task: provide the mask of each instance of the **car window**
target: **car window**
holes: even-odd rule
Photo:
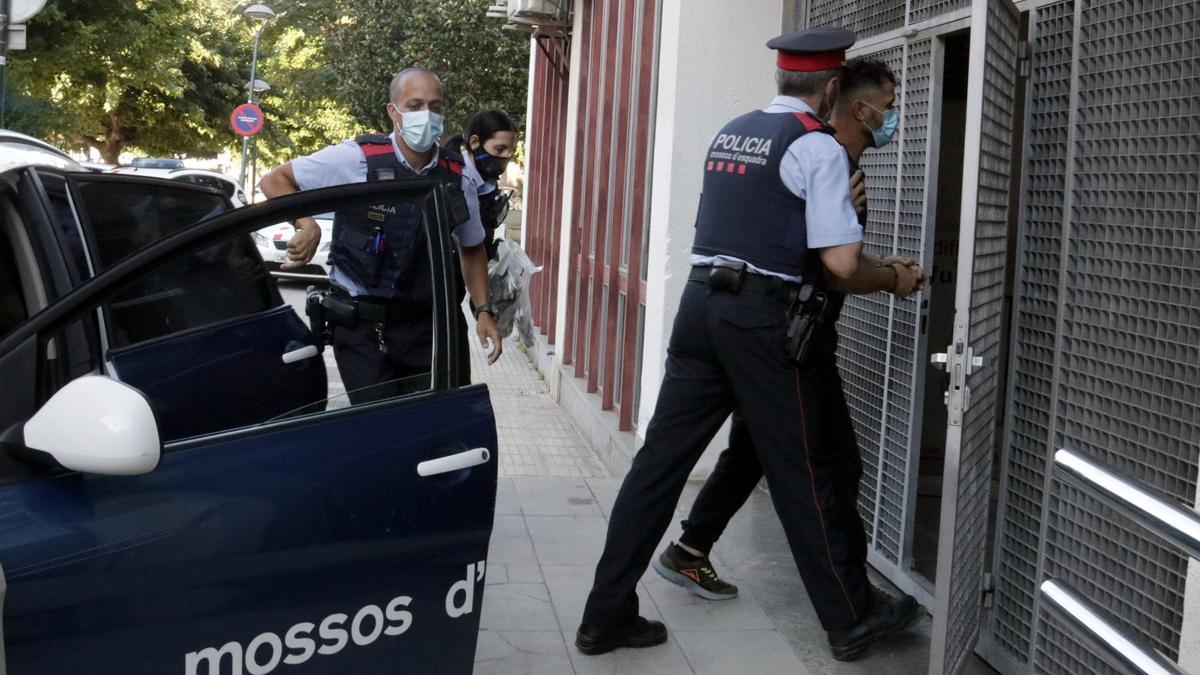
[[[241,235],[211,246],[140,277],[105,306],[110,348],[119,348],[267,310],[277,305],[276,292],[248,235]],[[226,198],[175,184],[153,181],[90,181],[83,177],[76,182],[80,206],[94,252],[97,274],[125,257],[185,227],[228,210]]]
[[[391,301],[351,296],[344,289],[353,282],[335,275],[336,288],[304,281],[277,281],[281,306],[238,322],[225,323],[148,342],[134,343],[111,354],[111,365],[122,380],[144,393],[155,411],[162,439],[170,441],[318,413],[374,401],[432,392],[434,341],[446,332],[434,330],[432,252],[419,230],[424,214],[414,203],[394,202],[358,209],[359,226],[344,231],[344,268],[357,279],[369,279],[377,295],[396,289]],[[196,275],[194,255],[183,261],[165,263],[145,274],[136,294],[126,294],[108,304],[131,340],[163,331],[163,321],[180,321],[182,312],[196,311],[198,301],[189,300],[190,287],[180,289],[190,275]],[[204,275],[204,290],[195,294],[223,310],[243,299],[245,281],[234,274]],[[375,238],[374,223],[384,223],[383,239]],[[309,315],[318,302],[322,316]],[[463,316],[457,303],[450,309]],[[393,216],[400,223],[392,230]]]
[[[50,207],[50,214],[67,264],[71,266],[74,278],[78,281],[89,278],[91,275],[82,238],[82,234],[70,205],[65,178],[60,174],[47,171],[39,171],[39,178],[43,185]]]
[[[28,310],[16,263],[15,248],[6,228],[0,227],[0,336],[4,335],[28,318]]]

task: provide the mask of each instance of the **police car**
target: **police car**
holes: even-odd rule
[[[259,253],[273,276],[283,279],[322,281],[328,280],[330,270],[330,253],[332,238],[334,213],[325,213],[314,217],[321,230],[321,242],[316,253],[310,262],[294,270],[284,270],[280,267],[287,259],[287,244],[296,229],[289,223],[279,223],[257,231],[252,234]]]
[[[222,192],[196,185],[150,177],[91,173],[37,145],[0,139],[0,409],[0,671],[12,673],[286,673],[469,672],[473,664],[496,491],[496,424],[486,386],[453,387],[460,371],[448,228],[440,227],[435,183],[364,183],[299,194],[238,210]],[[401,396],[360,406],[328,406],[320,346],[296,313],[283,303],[248,234],[271,224],[389,200],[414,204],[423,211],[435,292],[433,363]]]
[[[206,186],[219,190],[232,200],[233,205],[239,207],[249,204],[247,196],[236,180],[216,171],[184,167],[183,160],[167,158],[134,158],[129,166],[120,166],[110,169],[111,173],[163,178]]]

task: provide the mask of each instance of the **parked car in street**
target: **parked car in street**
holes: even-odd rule
[[[455,387],[459,371],[449,229],[439,225],[436,183],[361,183],[294,195],[246,209],[233,209],[224,193],[206,187],[146,176],[90,173],[19,147],[23,160],[13,160],[0,142],[0,401],[0,672],[225,675],[233,673],[338,672],[469,672],[472,667],[485,581],[497,477],[495,421],[486,385]],[[320,345],[294,311],[282,301],[248,234],[275,223],[391,200],[420,208],[433,272],[433,365],[401,396],[358,406],[327,408]]]
[[[239,207],[249,204],[248,198],[236,180],[219,172],[209,170],[184,167],[182,160],[174,159],[144,158],[135,158],[131,165],[113,168],[110,172],[116,174],[164,178],[214,188],[220,191],[232,200],[234,206]]]
[[[286,247],[296,229],[289,223],[279,223],[257,231],[252,236],[260,254],[273,276],[284,279],[315,281],[328,281],[330,269],[329,258],[331,248],[334,213],[325,213],[314,217],[321,229],[321,242],[315,255],[309,263],[296,270],[281,270],[281,264],[287,261]]]

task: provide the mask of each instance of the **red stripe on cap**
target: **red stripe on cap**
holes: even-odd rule
[[[845,51],[840,51],[813,53],[791,53],[779,51],[777,57],[777,64],[779,68],[788,71],[808,72],[815,71],[832,70],[840,68],[845,59]]]
[[[365,143],[360,145],[365,156],[373,156],[391,153],[393,150],[391,143],[383,144]]]

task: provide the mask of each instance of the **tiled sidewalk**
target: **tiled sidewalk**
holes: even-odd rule
[[[581,478],[608,477],[608,472],[595,455],[588,449],[564,412],[548,395],[548,387],[533,367],[514,339],[506,339],[500,360],[489,367],[475,336],[473,324],[469,332],[472,345],[472,380],[488,382],[496,418],[499,441],[499,472],[501,476],[552,476]]]
[[[572,644],[606,531],[608,514],[621,480],[610,477],[564,413],[546,394],[547,388],[511,339],[500,362],[487,368],[476,346],[472,372],[490,385],[500,439],[500,479],[476,657],[476,675],[603,673],[799,674],[924,673],[928,667],[928,617],[912,633],[874,649],[866,659],[849,665],[832,661],[825,639],[798,576],[769,496],[758,491],[732,522],[713,555],[718,570],[741,589],[738,599],[720,602],[703,601],[648,571],[639,586],[642,614],[665,622],[671,634],[668,643],[650,649],[622,650],[592,658],[579,653]],[[696,482],[686,487],[679,509],[688,508],[700,485]],[[979,662],[968,673],[991,672]],[[667,532],[667,540],[678,535],[678,522]],[[877,584],[889,589],[889,583],[876,577]]]

